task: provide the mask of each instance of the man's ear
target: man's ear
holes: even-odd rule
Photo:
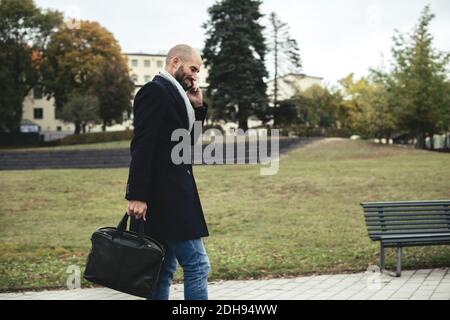
[[[174,57],[172,61],[174,65],[178,67],[181,61],[179,57]]]

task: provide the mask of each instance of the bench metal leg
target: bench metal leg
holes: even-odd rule
[[[396,277],[400,277],[401,276],[402,268],[401,262],[402,254],[402,247],[398,247],[397,250],[397,264]]]
[[[381,242],[380,249],[380,269],[381,271],[385,269],[385,250],[383,245]]]

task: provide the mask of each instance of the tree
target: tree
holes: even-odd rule
[[[289,29],[287,24],[282,22],[274,12],[270,16],[270,27],[271,25],[269,40],[269,47],[273,57],[274,88],[273,99],[273,104],[274,108],[278,108],[279,77],[280,71],[286,74],[287,72],[299,73],[302,67],[302,64],[297,41],[289,35]]]
[[[300,122],[298,111],[299,106],[298,99],[291,98],[286,100],[280,101],[278,107],[274,108],[273,112],[274,122],[276,126],[286,126],[297,124]]]
[[[80,28],[72,29],[65,27],[52,35],[44,60],[44,90],[46,94],[54,97],[57,109],[57,115],[68,100],[69,94],[73,91],[83,94],[95,94],[99,91],[100,99],[104,109],[106,100],[104,87],[105,77],[100,75],[104,72],[119,74],[119,79],[109,79],[112,84],[120,84],[119,88],[111,86],[110,91],[118,90],[114,93],[117,100],[123,101],[130,96],[128,84],[124,81],[125,75],[129,70],[125,59],[121,53],[121,49],[117,41],[111,33],[97,23],[88,21],[80,21]],[[105,111],[104,115],[106,123],[111,120],[111,115]],[[122,105],[122,110],[125,111],[129,103]],[[113,117],[117,115],[117,108],[114,106]],[[108,64],[112,67],[106,70],[104,66]]]
[[[128,69],[122,64],[112,64],[105,62],[100,69],[100,72],[95,80],[95,85],[90,93],[99,99],[99,115],[103,123],[102,125],[103,131],[106,131],[106,126],[114,124],[112,122],[121,123],[123,120],[123,116],[124,112],[131,112],[131,106],[132,94],[134,90],[134,84],[130,79]]]
[[[308,117],[305,119],[309,126],[313,127],[328,128],[334,128],[338,127],[340,106],[342,99],[339,92],[332,92],[327,88],[318,85],[314,85],[300,94],[307,100],[304,106],[308,109]]]
[[[267,88],[264,79],[268,75],[265,65],[265,58],[267,50],[263,33],[263,27],[258,21],[263,17],[259,9],[262,1],[250,0],[222,0],[208,9],[210,20],[203,26],[206,30],[207,38],[203,52],[205,66],[209,68],[209,76],[208,81],[210,85],[207,93],[217,111],[216,115],[224,120],[237,121],[241,129],[248,130],[248,117],[255,116],[267,122],[268,105]]]
[[[445,97],[445,101],[446,101],[444,105],[443,116],[440,122],[439,121],[439,126],[445,134],[444,147],[444,148],[449,149],[450,149],[450,143],[449,139],[450,131],[450,81],[446,81]]]
[[[368,138],[374,137],[379,139],[383,138],[390,139],[395,129],[394,117],[391,110],[391,106],[388,100],[388,94],[382,82],[381,78],[372,77],[355,80],[353,73],[344,78],[339,81],[344,90],[344,94],[346,98],[342,104],[348,119],[347,128],[355,133]]]
[[[445,92],[448,75],[447,67],[450,57],[448,53],[439,52],[433,48],[433,37],[429,30],[430,24],[435,16],[430,12],[430,7],[426,6],[422,13],[418,24],[411,34],[405,35],[397,33],[394,37],[394,44],[392,51],[394,60],[392,66],[392,70],[388,78],[387,82],[396,122],[399,128],[407,131],[417,139],[416,148],[425,148],[425,140],[427,135],[431,137],[443,129],[441,121],[448,111],[447,101]]]
[[[37,85],[41,77],[40,71],[42,56],[51,33],[62,23],[62,16],[59,12],[39,9],[32,0],[1,0],[0,5],[0,99],[0,131],[14,132],[19,130],[22,117],[23,101],[33,87]]]
[[[342,111],[342,103],[343,99],[340,91],[317,85],[313,85],[304,91],[298,91],[291,99],[280,101],[278,107],[274,109],[274,119],[276,124],[280,126],[293,126],[307,128],[321,128],[325,129],[330,128],[341,128],[345,122],[344,115]]]
[[[73,92],[68,95],[68,102],[65,103],[61,112],[60,113],[60,118],[67,122],[71,122],[75,123],[75,134],[80,134],[82,129],[85,134],[86,132],[86,125],[90,122],[94,122],[94,123],[99,121],[99,102],[98,98],[92,95],[86,95],[75,92]]]

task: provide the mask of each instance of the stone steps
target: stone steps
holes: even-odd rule
[[[86,169],[109,168],[128,168],[130,164],[131,158],[129,148],[123,149],[91,150],[59,151],[43,151],[21,152],[0,152],[0,170],[23,170],[46,169]],[[246,143],[245,150],[245,155],[237,155],[238,145],[234,146],[234,159],[233,164],[240,163],[248,163],[252,160],[260,163],[259,155],[250,159],[250,155],[258,155],[258,147],[249,148],[248,142]],[[308,144],[317,140],[312,138],[308,139],[293,138],[291,139],[284,139],[280,140],[280,154],[287,152],[289,150]],[[227,154],[225,145],[223,145],[224,160]],[[202,164],[210,163],[208,156],[207,158],[203,160]],[[270,142],[268,145],[267,155],[270,156]],[[203,151],[208,146],[203,145]],[[198,152],[196,158],[200,158]]]

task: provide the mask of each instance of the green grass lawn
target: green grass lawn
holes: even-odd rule
[[[279,175],[262,178],[259,166],[216,166],[195,168],[196,177],[211,236],[205,241],[212,265],[211,280],[280,277],[325,273],[358,272],[366,270],[368,266],[378,263],[379,245],[369,240],[360,203],[366,201],[427,200],[450,199],[450,155],[383,146],[360,141],[339,140],[334,142],[322,141],[291,152],[281,160]],[[0,172],[0,290],[8,291],[20,289],[65,287],[69,265],[79,265],[83,271],[87,254],[90,248],[90,235],[99,226],[116,226],[126,209],[124,194],[128,170],[124,169],[104,170],[47,170],[16,172]],[[404,252],[404,269],[450,266],[450,246],[436,246],[431,247],[407,248]],[[390,250],[387,257],[388,267],[394,267],[394,250]]]

